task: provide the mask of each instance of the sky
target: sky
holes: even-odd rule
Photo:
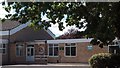
[[[74,26],[66,26],[65,19],[67,16],[65,16],[65,17],[62,21],[65,23],[63,24],[65,28],[63,31],[60,31],[58,27],[58,24],[52,24],[52,26],[47,29],[50,29],[51,30],[54,35],[55,33],[56,38],[57,37],[65,33],[66,31],[67,33],[67,30],[72,28],[77,29],[81,31],[85,29],[79,29]],[[0,0],[0,18],[4,18],[6,16],[4,15],[8,13],[1,7],[3,7],[1,3],[1,2],[5,0]],[[42,16],[43,18],[43,20],[47,20],[48,18],[46,16]],[[14,13],[14,11],[11,11],[11,13]]]

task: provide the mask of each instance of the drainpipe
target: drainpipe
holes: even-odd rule
[[[47,52],[47,40],[45,40],[45,55],[49,54]]]
[[[48,50],[47,44],[47,40],[45,40],[45,57],[48,58],[48,53],[46,52],[48,52],[47,48]],[[46,60],[46,65],[48,62],[48,60]]]
[[[8,38],[8,44],[7,49],[8,47],[7,51],[8,57],[8,63],[10,63],[10,29],[7,30],[9,31]]]

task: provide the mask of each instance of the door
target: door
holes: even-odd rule
[[[26,61],[34,61],[34,45],[28,45],[26,49]]]

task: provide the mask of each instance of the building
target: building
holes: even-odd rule
[[[93,39],[84,39],[86,38],[80,39],[55,39],[55,37],[53,33],[49,30],[42,29],[40,30],[35,30],[32,28],[31,28],[27,26],[31,23],[29,22],[28,22],[25,24],[20,24],[19,22],[15,21],[6,20],[2,25],[3,26],[0,32],[1,41],[0,48],[1,46],[0,50],[2,54],[2,63],[5,64],[22,64],[44,63],[50,63],[48,62],[55,63],[64,63],[68,62],[73,63],[77,63],[81,62],[84,63],[88,62],[88,59],[94,54],[102,52],[107,52],[107,47],[102,48],[102,49],[97,46],[92,46],[90,43],[90,41]]]

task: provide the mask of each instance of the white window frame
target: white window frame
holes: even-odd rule
[[[75,45],[70,45],[73,44],[73,43],[65,43],[64,52],[64,56],[67,57],[76,57],[77,55],[77,50],[76,43],[74,43]],[[75,56],[71,56],[71,47],[75,47],[76,48],[75,52],[76,50],[76,55]],[[70,56],[66,55],[66,47],[70,47]],[[71,44],[69,45],[71,46],[67,46],[66,44]]]
[[[7,44],[0,44],[1,47],[0,48],[2,52],[2,54],[6,54],[7,53]],[[5,49],[5,53],[3,53],[3,49]],[[5,48],[3,48],[3,45],[5,45]],[[2,47],[2,48],[1,48]]]
[[[52,53],[54,54],[51,56],[49,54],[49,45],[52,45],[50,44],[48,44],[48,56],[50,57],[58,57],[59,55],[59,54],[58,52],[58,56],[55,56],[54,53],[54,48],[57,47],[58,47],[58,51],[59,51],[59,47],[58,44],[52,44],[53,45],[52,49],[53,47]],[[56,45],[58,46],[55,46]]]
[[[22,51],[20,49],[18,51],[19,52],[19,55],[17,54],[17,46],[22,46],[22,50],[23,50],[24,45],[23,44],[16,44],[16,56],[19,57],[23,56],[23,53],[22,53],[22,55],[20,55],[20,51]],[[23,51],[22,52],[23,52]]]

